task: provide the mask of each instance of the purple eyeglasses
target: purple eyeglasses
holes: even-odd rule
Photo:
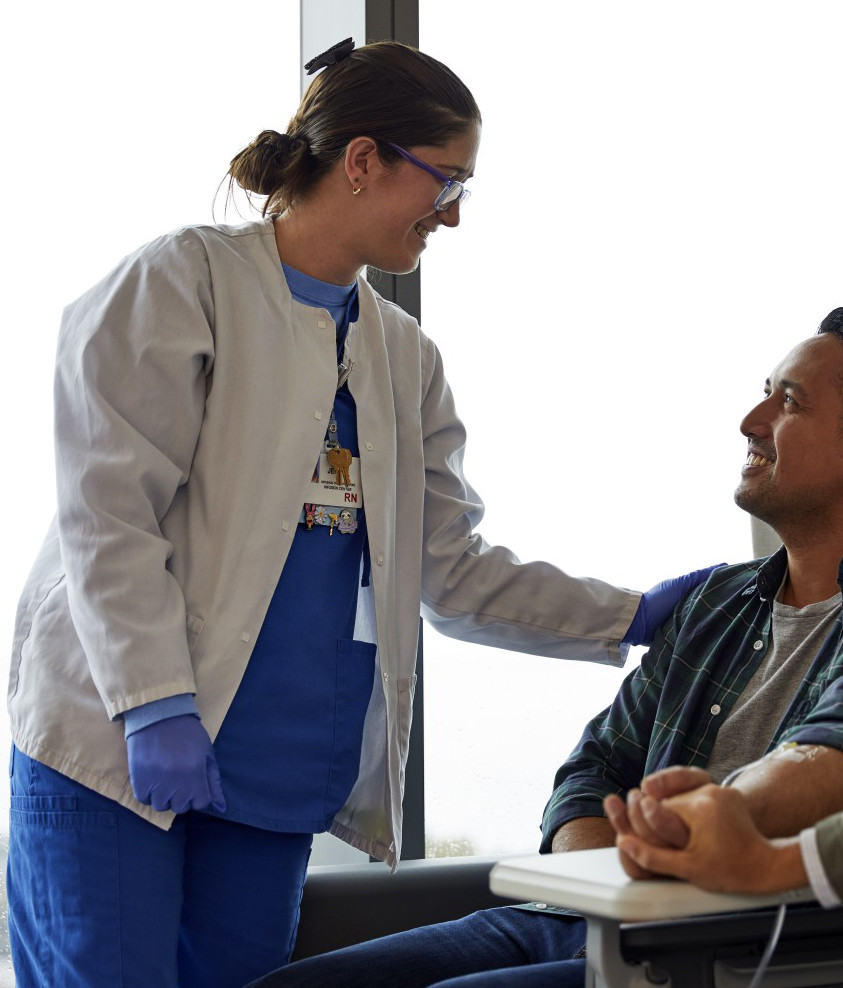
[[[462,202],[468,199],[471,193],[461,182],[444,174],[432,166],[421,160],[403,148],[391,142],[384,142],[391,148],[409,162],[427,172],[446,186],[438,195],[434,203],[434,210],[439,211],[446,211],[456,202]]]

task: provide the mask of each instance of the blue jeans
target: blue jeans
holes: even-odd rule
[[[300,898],[312,841],[311,834],[282,834],[264,831],[197,813],[179,815],[168,832],[13,749],[11,785],[10,844],[7,873],[9,928],[17,988],[213,988],[241,988],[243,983],[288,960],[297,931]]]
[[[334,985],[350,988],[468,988],[584,988],[585,961],[572,959],[585,944],[586,924],[581,918],[522,910],[512,906],[478,911],[460,920],[415,929],[296,962],[250,984],[247,988],[323,988]]]

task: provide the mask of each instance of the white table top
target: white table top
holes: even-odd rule
[[[599,849],[542,855],[536,854],[504,859],[493,867],[489,885],[494,893],[522,901],[538,901],[574,909],[584,914],[632,922],[677,918],[728,911],[755,909],[784,902],[810,901],[814,898],[810,888],[773,895],[758,896],[712,893],[701,890],[686,882],[673,880],[634,881],[624,874],[616,848]]]

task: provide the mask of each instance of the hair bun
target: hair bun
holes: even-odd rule
[[[230,173],[242,188],[259,195],[269,195],[276,191],[289,159],[307,145],[301,138],[287,134],[282,134],[274,130],[264,130],[231,161]]]
[[[306,142],[300,137],[287,134],[288,133],[279,134],[273,131],[272,133],[276,139],[277,149],[276,153],[283,154],[291,154],[297,152]]]

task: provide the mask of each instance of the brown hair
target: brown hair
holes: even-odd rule
[[[229,170],[230,182],[236,182],[248,193],[267,197],[262,209],[263,215],[282,210],[307,194],[343,154],[350,140],[363,134],[377,140],[380,157],[389,162],[397,158],[386,142],[407,146],[441,145],[465,130],[472,122],[481,123],[480,111],[470,91],[446,65],[412,47],[395,42],[377,42],[355,49],[349,56],[323,70],[310,84],[284,135],[267,129],[233,158]]]

